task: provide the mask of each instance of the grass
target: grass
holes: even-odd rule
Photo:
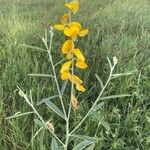
[[[76,17],[86,26],[90,29],[90,34],[85,38],[78,42],[79,46],[83,49],[89,64],[89,68],[81,75],[84,79],[88,91],[83,94],[79,95],[79,101],[80,105],[78,111],[74,111],[71,118],[72,126],[75,126],[88,110],[98,94],[100,87],[96,79],[95,72],[105,81],[109,73],[106,57],[112,58],[113,56],[117,56],[119,64],[116,69],[116,73],[134,71],[134,73],[128,76],[118,78],[113,80],[105,92],[103,96],[113,95],[125,93],[131,93],[132,97],[103,100],[105,105],[91,118],[88,118],[86,122],[79,129],[78,134],[85,134],[90,136],[94,136],[96,127],[98,140],[96,144],[95,150],[149,150],[150,148],[150,82],[150,38],[150,17],[149,0],[105,0],[95,0],[91,1],[81,0],[81,9],[79,13]],[[24,101],[18,94],[17,85],[28,94],[32,91],[33,99],[35,104],[45,98],[56,93],[56,88],[50,78],[31,77],[27,74],[34,73],[43,73],[50,74],[51,70],[47,54],[45,52],[36,50],[25,45],[29,45],[44,48],[40,38],[44,33],[44,29],[57,22],[59,17],[64,12],[63,7],[64,1],[56,0],[23,0],[25,1],[17,0],[12,1],[4,0],[0,0],[0,57],[1,63],[0,68],[0,98],[0,150],[7,150],[11,149],[16,150],[44,150],[49,149],[51,141],[51,136],[44,130],[44,140],[41,132],[31,143],[32,137],[39,128],[33,121],[37,116],[30,115],[8,120],[5,118],[19,112],[26,112],[31,110]],[[37,106],[38,111],[42,114],[45,120],[50,119],[54,120],[53,124],[58,126],[55,130],[62,136],[64,130],[64,123],[59,119],[45,106]],[[60,45],[65,40],[60,34],[56,32],[54,37],[53,54],[56,62],[64,57],[59,52]],[[72,146],[77,144],[78,140],[75,140],[70,143],[70,150]],[[100,125],[97,127],[97,122]]]

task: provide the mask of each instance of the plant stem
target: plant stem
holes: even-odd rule
[[[111,70],[109,76],[103,88],[99,94],[96,100],[90,109],[85,116],[80,122],[70,133],[70,135],[76,131],[81,125],[89,115],[100,99],[100,98],[102,95],[108,84],[111,79],[111,78],[115,65],[111,68]]]
[[[45,45],[46,45],[48,52],[50,61],[52,68],[53,73],[56,85],[58,92],[58,93],[62,107],[64,115],[65,115],[65,119],[67,119],[66,111],[64,106],[64,102],[63,101],[62,96],[58,82],[58,79],[57,78],[55,69],[52,57],[51,52],[52,47],[53,33],[51,32],[53,32],[51,28],[50,35],[50,44],[49,49],[46,42]]]
[[[60,144],[64,146],[64,143],[59,139],[55,133],[51,130],[43,119],[42,117],[37,111],[33,105],[29,100],[22,90],[18,87],[21,93],[25,100],[33,110],[36,115],[37,115],[40,120],[44,125],[51,133],[58,141]]]

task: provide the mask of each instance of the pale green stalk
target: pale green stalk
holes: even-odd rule
[[[58,141],[60,144],[64,146],[64,142],[63,144],[62,142],[52,130],[51,130],[43,119],[42,117],[37,111],[33,105],[29,100],[26,95],[27,94],[23,94],[25,93],[18,87],[19,91],[20,90],[22,98],[23,96],[25,100],[33,110],[36,115],[37,115],[40,120],[44,125],[51,133]]]
[[[100,99],[100,98],[102,95],[107,86],[111,79],[113,71],[115,67],[115,64],[112,68],[111,66],[111,70],[108,78],[103,88],[99,94],[96,100],[90,109],[85,116],[80,122],[70,133],[70,135],[74,133],[81,125],[89,115],[92,111],[93,109],[97,104]]]
[[[64,115],[65,115],[65,119],[67,119],[66,111],[64,106],[64,102],[63,101],[62,96],[58,82],[58,79],[57,78],[55,69],[52,57],[51,52],[52,46],[53,36],[53,32],[51,28],[50,33],[50,45],[48,48],[47,42],[47,35],[46,38],[45,36],[46,40],[42,41],[44,42],[47,49],[48,50],[49,58],[51,64],[54,77],[56,85],[58,92],[58,93],[62,107]]]
[[[64,150],[67,150],[69,139],[70,134],[68,133],[70,132],[69,129],[69,123],[71,110],[72,106],[71,102],[71,98],[74,93],[74,85],[72,81],[71,84],[71,91],[70,100],[68,114],[66,122],[66,137]],[[73,77],[74,73],[74,58],[72,53],[72,65],[71,74]],[[69,17],[69,21],[71,24],[71,15],[68,9]],[[67,3],[69,2],[66,0],[66,4]]]

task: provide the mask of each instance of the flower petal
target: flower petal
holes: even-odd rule
[[[70,25],[70,27],[74,27],[72,26],[77,27],[80,31],[81,29],[81,24],[78,22],[71,22]]]
[[[62,47],[62,53],[65,54],[69,53],[74,47],[74,42],[72,40],[68,40],[66,41],[65,41]]]
[[[70,67],[72,63],[72,61],[67,61],[67,62],[63,64],[61,68],[60,73],[67,72],[69,72]]]
[[[82,84],[83,82],[79,77],[75,75],[71,75],[69,79],[69,80],[75,84]]]
[[[56,24],[55,26],[54,24],[54,29],[59,30],[60,30],[60,31],[64,29],[64,25],[60,24]]]
[[[69,79],[70,75],[70,73],[66,71],[67,72],[63,72],[61,75],[61,79],[63,80],[65,80]]]
[[[82,37],[88,34],[89,30],[88,29],[84,29],[80,31],[78,35],[81,37]]]
[[[61,24],[65,25],[69,17],[69,15],[70,14],[66,13],[61,17]]]
[[[74,49],[73,52],[77,58],[79,62],[80,61],[85,61],[85,59],[81,51],[79,50],[81,49]]]
[[[83,92],[86,90],[83,85],[77,84],[76,87],[77,90]]]
[[[65,27],[64,32],[65,35],[69,37],[74,38],[79,34],[80,30],[77,26],[71,26],[69,27]]]
[[[79,4],[78,0],[75,0],[69,3],[65,4],[65,6],[69,9],[75,14],[78,12],[79,8]]]
[[[88,67],[86,63],[83,61],[77,61],[76,63],[76,67],[81,68],[79,69],[84,69]]]

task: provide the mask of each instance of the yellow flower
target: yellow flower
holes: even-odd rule
[[[74,49],[73,52],[79,61],[85,61],[85,59],[81,51],[79,50],[81,49]]]
[[[77,61],[75,65],[77,65],[75,66],[81,69],[84,69],[88,67],[86,63],[83,61]]]
[[[55,26],[54,24],[54,29],[61,31],[64,30],[64,25],[60,24],[56,24]]]
[[[61,68],[60,73],[69,72],[70,67],[72,63],[72,61],[67,61],[67,62],[63,64]]]
[[[65,4],[65,6],[69,9],[75,14],[78,12],[79,8],[79,4],[78,0],[75,0],[69,3]]]
[[[86,90],[83,85],[77,84],[76,85],[76,89],[79,91],[84,92]]]
[[[69,18],[69,14],[65,13],[67,14],[64,14],[61,18],[61,23],[54,25],[54,28],[57,30],[61,30],[59,31],[64,30],[65,27],[68,19]]]
[[[74,75],[70,75],[69,80],[76,85],[76,89],[79,91],[84,92],[86,90],[82,84],[83,84],[83,82],[78,76]]]
[[[81,68],[79,69],[83,69],[87,68],[87,64],[85,63],[85,59],[81,51],[79,50],[81,49],[74,49],[73,52],[77,58],[76,67]]]
[[[64,71],[66,72],[61,73],[61,78],[62,80],[66,80],[69,79],[69,78],[71,74],[70,75],[69,71]]]
[[[72,40],[69,40],[65,41],[62,47],[62,53],[64,54],[68,54],[73,48],[74,50],[74,42]]]
[[[71,75],[69,79],[69,80],[75,84],[82,84],[83,82],[79,77],[75,75]]]
[[[65,27],[64,30],[64,34],[69,37],[70,37],[74,40],[76,40],[77,35],[81,37],[82,37],[88,34],[88,29],[82,29],[81,24],[77,22],[70,22],[72,23],[68,24],[69,25]]]

